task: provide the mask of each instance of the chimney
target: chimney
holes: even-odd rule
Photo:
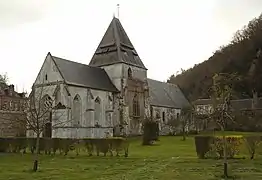
[[[9,87],[9,95],[12,96],[13,96],[14,90],[14,85],[12,83]]]
[[[253,94],[252,105],[252,109],[256,108],[258,103],[258,95],[257,91],[253,90]]]

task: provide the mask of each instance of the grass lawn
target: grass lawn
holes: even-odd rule
[[[41,155],[40,160],[39,172],[35,173],[31,173],[33,155],[29,154],[24,155],[18,154],[0,154],[0,179],[7,180],[83,180],[92,179],[109,180],[145,180],[155,179],[172,180],[202,180],[221,179],[222,169],[222,161],[218,160],[201,160],[197,159],[195,151],[194,141],[193,137],[188,137],[186,141],[181,141],[181,137],[161,137],[159,145],[151,146],[141,146],[141,140],[132,140],[130,147],[129,157],[88,157],[84,151],[77,158],[73,151],[66,157],[59,155],[53,156]],[[244,159],[236,160],[229,160],[230,175],[236,176],[236,179],[251,180],[257,180],[262,179],[262,157],[258,156],[255,160]]]

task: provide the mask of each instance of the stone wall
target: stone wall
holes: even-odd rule
[[[180,115],[181,109],[176,109],[165,107],[159,107],[153,106],[152,109],[152,116],[153,120],[157,121],[159,124],[159,131],[160,135],[166,135],[170,133],[174,130],[169,124],[168,126],[168,122],[171,121],[174,116],[176,117]]]
[[[21,112],[7,111],[0,111],[0,137],[8,137],[25,136],[26,134],[26,117],[25,113]]]
[[[64,107],[64,109],[60,109],[54,110],[52,120],[52,137],[59,137],[63,138],[67,137],[74,138],[97,137],[103,137],[107,132],[112,134],[114,124],[117,120],[117,107],[115,107],[115,103],[116,99],[115,95],[110,92],[103,91],[73,86],[67,86],[68,93],[62,93],[66,90],[60,90],[65,87],[61,87],[56,93],[60,93],[61,95],[53,97],[60,97],[61,103]],[[75,102],[76,96],[80,108],[76,112],[75,106],[76,106]],[[55,99],[54,102],[60,102]],[[74,114],[78,113],[79,115]],[[50,88],[54,90],[54,88]]]

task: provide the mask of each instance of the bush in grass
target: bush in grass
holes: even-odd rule
[[[195,143],[196,151],[198,158],[203,159],[205,158],[206,153],[210,151],[212,142],[214,138],[212,137],[214,136],[195,136]]]
[[[248,150],[250,157],[250,159],[254,159],[255,153],[256,153],[256,149],[260,146],[261,142],[261,137],[259,136],[245,136],[244,138],[246,146]]]

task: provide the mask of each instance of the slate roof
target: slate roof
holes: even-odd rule
[[[154,106],[168,107],[171,108],[181,108],[190,105],[188,101],[185,97],[180,89],[177,85],[158,81],[151,79],[147,79],[148,81],[149,90],[150,100],[150,104]]]
[[[52,57],[56,65],[67,84],[81,86],[96,89],[108,91],[113,92],[118,92],[117,88],[114,85],[111,81],[108,75],[104,69],[96,67],[92,67],[87,65],[71,61],[57,57],[53,56]]]
[[[118,19],[114,17],[111,22],[105,33],[92,58],[89,64],[91,66],[100,66],[114,64],[119,63],[123,63],[146,69],[146,68],[140,58],[123,27]]]
[[[212,104],[212,103],[211,99],[198,99],[192,102],[194,103],[192,104],[197,105],[205,105]]]
[[[237,110],[250,109],[252,108],[253,99],[251,98],[249,99],[241,99],[231,100],[231,102],[230,102],[233,109]],[[198,99],[192,103],[195,105],[207,105],[212,104],[212,103],[211,99]],[[257,107],[255,108],[262,108],[262,98],[258,98],[258,99]]]

